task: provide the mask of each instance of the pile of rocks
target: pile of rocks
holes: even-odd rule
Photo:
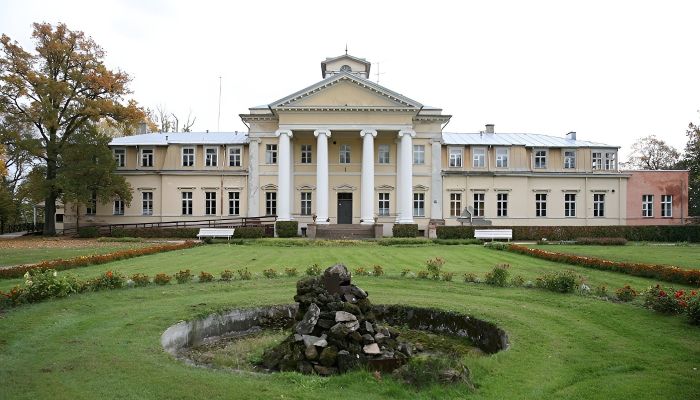
[[[292,334],[279,345],[266,351],[263,356],[263,365],[270,370],[295,371],[325,375],[343,373],[360,365],[368,365],[372,368],[384,371],[391,371],[405,363],[415,350],[413,345],[400,339],[397,331],[391,327],[378,325],[367,292],[351,283],[351,275],[344,265],[338,264],[325,270],[322,276],[303,279],[297,282],[297,293],[294,298],[299,306]]]

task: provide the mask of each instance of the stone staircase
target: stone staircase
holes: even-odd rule
[[[374,225],[346,224],[328,224],[326,225],[317,225],[316,238],[319,239],[365,239],[374,238]]]

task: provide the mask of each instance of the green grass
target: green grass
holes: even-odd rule
[[[62,258],[69,258],[86,255],[103,254],[126,249],[142,247],[153,245],[149,243],[126,242],[128,243],[111,243],[108,245],[101,245],[98,247],[68,248],[24,248],[20,249],[12,248],[0,248],[0,267],[17,265],[21,264],[36,263],[46,260],[52,260]]]
[[[700,245],[696,244],[671,245],[667,244],[629,243],[624,246],[597,246],[591,245],[587,246],[577,245],[531,245],[527,247],[538,248],[549,251],[586,256],[596,257],[609,260],[664,265],[671,265],[679,267],[695,269],[700,269]]]

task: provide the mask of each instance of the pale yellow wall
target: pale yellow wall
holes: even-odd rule
[[[414,113],[393,113],[389,114],[366,112],[303,112],[305,113],[279,111],[279,125],[304,125],[325,126],[346,124],[349,125],[365,125],[369,126],[394,125],[398,125],[411,126]]]

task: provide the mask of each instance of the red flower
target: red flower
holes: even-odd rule
[[[678,302],[679,306],[684,308],[687,307],[687,303],[683,300],[681,300]]]
[[[113,274],[111,270],[106,272],[106,276],[109,278],[112,278],[113,276]]]
[[[678,299],[679,299],[684,296],[685,292],[682,290],[680,290],[675,292],[675,298]]]
[[[659,297],[666,297],[667,295],[665,291],[661,290],[659,292]]]

